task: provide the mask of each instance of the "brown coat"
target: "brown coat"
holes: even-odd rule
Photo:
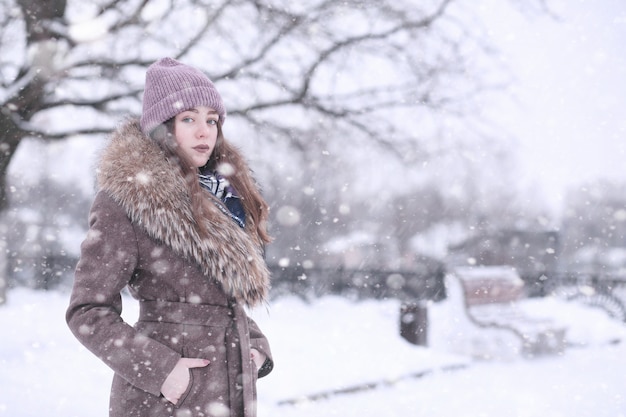
[[[142,134],[136,121],[129,121],[118,129],[102,156],[98,169],[98,191],[89,216],[90,229],[81,247],[81,257],[76,269],[74,286],[67,314],[68,325],[78,339],[115,371],[110,404],[110,416],[121,417],[166,416],[213,416],[254,417],[256,413],[256,379],[270,372],[273,364],[268,342],[255,323],[246,316],[244,304],[254,305],[264,298],[268,291],[269,275],[259,246],[250,227],[244,231],[214,204],[207,205],[210,236],[205,240],[200,239],[191,211],[190,202],[180,171],[151,140]],[[160,394],[160,387],[181,356],[210,359],[208,367],[191,369],[191,386],[175,407]],[[134,326],[125,323],[120,316],[122,309],[121,292],[126,286],[140,303],[140,318]],[[258,375],[250,358],[250,348],[256,348],[268,357]]]

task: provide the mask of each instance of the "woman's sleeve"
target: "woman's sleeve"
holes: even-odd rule
[[[76,268],[74,283],[66,318],[69,328],[79,341],[122,377],[133,385],[154,395],[159,395],[162,384],[177,363],[180,355],[168,347],[139,333],[121,319],[122,305],[121,292],[131,279],[138,261],[138,252],[134,228],[122,207],[104,192],[99,192],[94,201],[89,218],[89,231],[81,246],[81,255]]]
[[[257,350],[266,356],[266,360],[259,370],[258,375],[259,378],[266,376],[273,370],[274,363],[269,344],[267,339],[254,321],[254,320],[248,317],[248,324],[250,335],[250,339],[251,347]]]

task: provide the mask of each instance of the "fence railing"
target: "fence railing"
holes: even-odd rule
[[[607,274],[588,272],[564,272],[551,275],[543,279],[545,283],[547,290],[559,293],[570,300],[575,300],[597,308],[601,308],[611,316],[626,323],[626,276],[611,274]]]
[[[444,279],[446,269],[444,264],[433,262],[424,262],[409,270],[396,270],[377,268],[352,269],[339,266],[312,267],[269,265],[272,275],[272,296],[277,297],[286,294],[296,295],[305,298],[331,294],[354,297],[359,299],[372,298],[382,299],[393,298],[409,304],[427,301],[439,301],[446,298]],[[626,322],[626,276],[622,275],[579,271],[562,272],[526,273],[519,271],[530,297],[540,297],[556,292],[560,292],[570,299],[576,299],[604,309],[612,315]],[[10,273],[4,283],[0,281],[0,304],[5,297],[4,292],[9,286],[27,286],[32,288],[47,289],[53,288],[64,282],[70,282],[77,259],[68,255],[55,257],[49,256],[39,260],[7,257],[5,267]]]
[[[323,267],[305,268],[298,266],[283,267],[276,265],[269,265],[272,275],[272,294],[276,296],[288,293],[304,297],[332,294],[351,296],[359,298],[394,298],[406,301],[428,300],[437,301],[444,299],[445,295],[444,275],[445,271],[442,267],[428,268],[422,268],[418,271],[414,270],[394,270],[370,268],[366,269],[351,269],[339,267]]]

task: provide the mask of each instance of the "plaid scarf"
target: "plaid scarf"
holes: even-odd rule
[[[223,205],[215,202],[218,207],[226,214],[232,218],[241,228],[245,228],[245,212],[241,200],[236,191],[225,178],[216,173],[210,173],[206,174],[199,174],[199,179],[201,186],[210,192],[222,201]]]

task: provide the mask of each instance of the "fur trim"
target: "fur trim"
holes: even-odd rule
[[[266,299],[269,288],[269,272],[263,258],[262,249],[255,238],[236,224],[208,199],[205,207],[209,237],[201,240],[191,207],[191,202],[187,187],[177,162],[167,158],[159,146],[143,134],[137,120],[129,120],[115,131],[101,158],[97,175],[98,187],[109,194],[124,208],[132,222],[144,228],[149,236],[165,244],[182,256],[197,263],[204,274],[219,281],[226,293],[251,306],[258,304]]]

